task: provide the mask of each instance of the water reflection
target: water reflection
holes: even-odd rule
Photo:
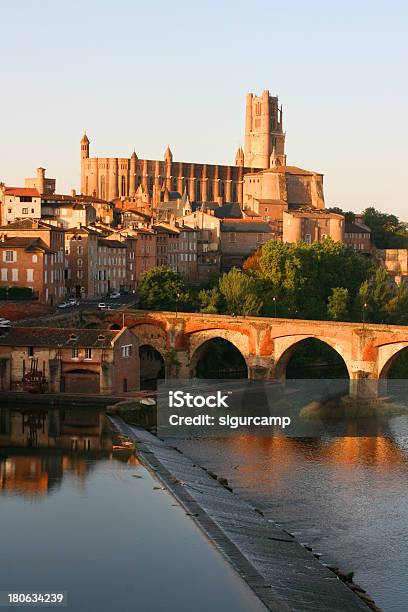
[[[64,409],[40,407],[0,407],[0,494],[18,494],[30,497],[46,495],[59,488],[65,475],[73,475],[80,485],[96,464],[89,459],[100,457],[111,457],[114,447],[114,441],[104,412],[98,408],[84,409]],[[137,463],[137,458],[127,453],[123,458],[130,462]],[[43,449],[55,449],[54,453],[44,453]]]
[[[196,461],[228,480],[234,491],[263,510],[266,516],[274,520],[295,534],[301,542],[306,542],[323,555],[323,560],[355,573],[356,581],[362,584],[386,612],[405,612],[408,608],[408,588],[406,580],[408,563],[408,431],[406,417],[394,417],[385,428],[379,423],[378,435],[370,437],[333,437],[300,439],[277,436],[267,438],[248,435],[234,437],[171,441]]]

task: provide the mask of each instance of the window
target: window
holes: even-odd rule
[[[106,177],[102,176],[100,182],[100,195],[101,199],[105,199],[105,178]]]
[[[76,451],[78,447],[78,439],[76,438],[71,438],[71,450]]]
[[[123,346],[122,347],[122,358],[127,358],[131,357],[132,351],[132,345],[125,345]]]
[[[305,243],[310,244],[311,244],[311,234],[305,234]]]
[[[6,268],[2,268],[1,271],[1,281],[7,281],[8,279],[8,269]]]
[[[6,251],[4,256],[3,259],[7,262],[12,262],[16,261],[16,252],[14,251]]]
[[[263,242],[263,233],[258,233],[257,236],[257,242],[259,243]]]
[[[80,267],[82,267],[83,263],[83,262],[82,258],[78,258],[77,262],[77,266]]]
[[[79,351],[78,348],[72,348],[71,357],[73,359],[77,359],[79,355]]]
[[[28,210],[30,209],[26,208],[22,208],[22,214],[24,215],[28,215]]]
[[[12,269],[12,281],[18,281],[18,269]]]
[[[28,347],[27,351],[28,353],[28,357],[34,357],[34,348],[35,347],[32,346]]]
[[[90,348],[86,348],[85,351],[85,359],[89,359],[88,360],[92,359],[92,349]]]
[[[231,232],[229,235],[229,242],[231,243],[235,243],[236,241],[236,234],[235,232]]]
[[[37,263],[38,258],[37,255],[32,255],[32,261],[33,263]]]
[[[28,269],[26,270],[27,274],[27,282],[33,282],[34,280],[34,270],[32,269]]]

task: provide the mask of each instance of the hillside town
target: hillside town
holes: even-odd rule
[[[26,178],[17,187],[0,182],[0,230],[1,266],[0,286],[7,295],[17,288],[45,305],[56,306],[70,299],[99,299],[114,293],[136,294],[143,273],[157,266],[168,267],[188,282],[199,283],[234,268],[242,268],[244,261],[268,241],[311,244],[329,238],[365,255],[381,261],[397,284],[408,274],[407,249],[377,249],[372,243],[371,230],[357,213],[351,220],[338,209],[326,208],[323,189],[323,174],[287,164],[282,108],[277,99],[264,90],[261,96],[246,95],[245,149],[239,146],[233,166],[196,164],[174,161],[170,146],[166,149],[163,160],[142,160],[133,152],[129,158],[98,158],[90,156],[90,141],[85,132],[80,142],[80,194],[73,189],[69,194],[58,193],[56,178],[47,177],[45,168],[39,166],[34,177]]]

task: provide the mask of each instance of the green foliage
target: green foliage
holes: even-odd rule
[[[16,286],[12,287],[8,287],[0,286],[0,299],[4,300],[33,299],[34,295],[32,289],[29,287],[20,287]]]
[[[371,229],[371,238],[375,246],[380,249],[393,248],[408,248],[408,233],[406,225],[399,220],[395,215],[379,212],[374,207],[370,207],[363,211],[363,217],[361,221]]]
[[[263,310],[265,314],[273,314],[275,307],[279,316],[326,319],[328,300],[333,288],[340,287],[348,291],[350,299],[354,299],[362,282],[369,276],[371,265],[366,258],[352,250],[344,247],[342,243],[328,239],[321,242],[315,242],[310,245],[301,242],[290,244],[274,241],[270,241],[263,246],[259,255],[256,273],[262,284]]]
[[[219,290],[225,301],[226,312],[230,314],[252,316],[258,315],[262,308],[263,303],[258,294],[257,288],[257,283],[254,277],[237,269],[234,268],[227,273],[222,275],[219,281]]]
[[[344,215],[346,223],[351,223],[355,221],[355,213],[351,211],[343,211],[341,208],[337,207],[333,207],[326,209],[330,212],[333,212],[339,214]]]
[[[215,314],[219,312],[221,304],[222,299],[219,291],[215,286],[211,289],[203,289],[199,292],[198,297],[200,304],[200,312],[210,314]]]
[[[396,289],[386,305],[385,310],[386,317],[389,323],[393,324],[408,325],[408,284],[404,282],[400,285]]]
[[[168,267],[160,266],[149,270],[143,274],[139,287],[139,292],[140,306],[145,309],[156,310],[174,310],[187,311],[191,310],[191,295],[182,278]]]
[[[328,300],[327,309],[328,314],[331,319],[337,321],[343,321],[347,320],[348,316],[349,300],[349,293],[347,288],[339,287],[333,288]]]

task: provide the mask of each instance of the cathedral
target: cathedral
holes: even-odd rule
[[[184,194],[194,207],[210,202],[219,203],[239,203],[243,209],[254,196],[252,186],[256,183],[258,191],[262,191],[262,183],[268,184],[265,191],[273,199],[284,201],[289,205],[311,206],[324,209],[322,184],[323,178],[321,174],[302,170],[296,167],[286,165],[285,136],[283,129],[283,112],[277,96],[271,96],[266,89],[260,97],[249,92],[246,99],[244,151],[240,146],[235,157],[235,165],[223,165],[174,161],[170,146],[166,149],[163,160],[139,159],[135,151],[127,158],[99,158],[90,156],[90,142],[87,135],[83,135],[80,145],[81,157],[81,193],[110,201],[118,199],[137,198],[138,194],[144,193],[153,208],[160,202],[172,200]],[[290,201],[291,194],[295,194],[296,202]],[[245,180],[246,174],[251,176],[250,182]],[[275,187],[270,190],[271,178]]]

